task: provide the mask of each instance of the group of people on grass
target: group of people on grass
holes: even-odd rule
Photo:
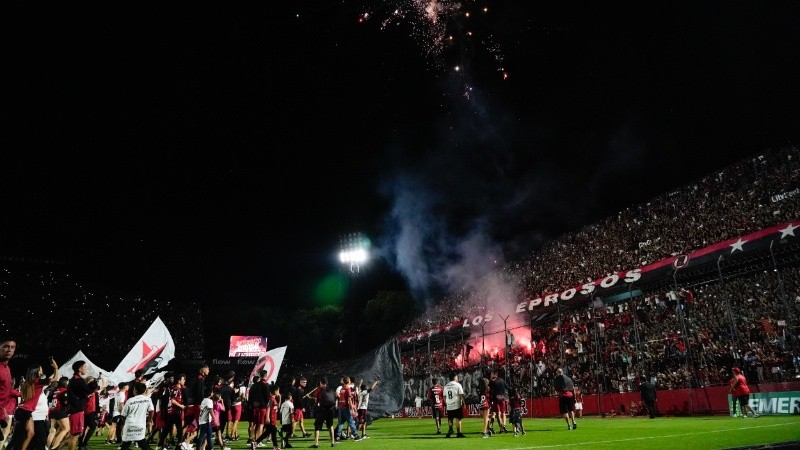
[[[307,379],[302,376],[282,387],[267,380],[268,374],[264,369],[248,383],[237,383],[234,371],[209,379],[209,367],[202,364],[191,378],[182,373],[166,372],[159,383],[150,383],[142,370],[137,371],[133,380],[109,388],[107,377],[87,375],[88,363],[80,360],[72,364],[73,378],[59,377],[58,366],[51,358],[53,373],[47,376],[39,365],[31,366],[17,386],[8,365],[16,350],[16,341],[11,338],[0,341],[0,447],[4,450],[88,450],[90,438],[108,429],[106,444],[119,444],[121,450],[128,450],[132,445],[148,450],[154,442],[159,450],[192,450],[196,444],[198,450],[230,449],[227,443],[239,440],[239,421],[249,420],[247,446],[254,450],[263,446],[262,441],[269,440],[274,449],[292,448],[291,440],[299,428],[302,437],[310,437],[304,422],[306,406],[310,406],[314,421],[314,447],[318,447],[321,431],[328,429],[331,447],[346,439],[362,440],[367,438],[369,396],[379,383],[353,382],[349,376],[342,377],[337,387],[322,376],[317,387],[306,393]],[[101,421],[107,411],[110,418]]]
[[[508,433],[507,423],[512,423],[514,436],[526,434],[522,421],[523,403],[516,389],[507,387],[505,381],[496,370],[490,373],[489,378],[483,377],[481,381],[479,407],[483,424],[482,433],[483,438],[488,438],[495,433],[494,423],[499,425],[499,433]],[[457,438],[466,437],[462,429],[462,422],[467,401],[464,389],[460,382],[458,373],[452,372],[448,377],[447,383],[442,386],[438,377],[433,378],[432,385],[428,390],[427,395],[438,435],[442,433],[442,418],[447,417],[448,430],[445,437],[449,438],[455,433]]]

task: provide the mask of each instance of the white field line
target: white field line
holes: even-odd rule
[[[792,426],[798,426],[799,422],[793,422],[733,428],[708,430],[696,432],[666,435],[662,435],[645,437],[638,437],[621,439],[597,441],[581,441],[578,445],[585,447],[594,444],[606,444],[630,442],[658,439],[682,437],[715,433],[726,433],[732,431],[751,429],[759,429],[789,425]],[[576,447],[576,442],[569,443],[545,445],[503,448],[497,450],[522,450],[567,447]],[[576,430],[569,433],[581,434]]]

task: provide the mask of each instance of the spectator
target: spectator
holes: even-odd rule
[[[67,389],[68,389],[69,416],[71,436],[69,442],[69,450],[76,450],[78,441],[84,430],[84,412],[90,396],[100,386],[97,380],[88,382],[82,377],[86,376],[88,368],[86,362],[82,360],[78,360],[72,364],[73,376],[68,383]]]
[[[13,389],[13,381],[9,366],[9,362],[14,356],[16,349],[16,341],[10,338],[2,338],[0,341],[0,440],[2,440],[10,434],[10,429],[12,422],[10,415],[14,412],[17,404],[17,399],[20,395],[19,392]]]

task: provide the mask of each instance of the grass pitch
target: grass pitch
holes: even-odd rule
[[[579,420],[577,430],[568,430],[564,419],[523,419],[526,435],[496,434],[489,438],[482,438],[482,422],[475,417],[463,420],[463,431],[467,438],[445,438],[446,420],[441,434],[437,436],[433,418],[414,419],[384,418],[377,420],[367,429],[368,439],[357,441],[349,440],[335,444],[338,450],[412,450],[469,449],[514,450],[559,448],[602,449],[619,449],[623,448],[684,450],[693,449],[724,449],[765,446],[781,443],[794,442],[793,448],[800,448],[800,416],[762,416],[758,419],[722,417],[661,417],[656,419],[640,418],[602,418],[586,417]],[[313,420],[306,419],[306,430],[312,432],[312,438],[290,438],[292,448],[309,448],[313,443]],[[233,450],[246,449],[247,423],[240,423],[241,441],[227,443]],[[91,447],[97,450],[109,447],[103,446],[104,436],[92,438]],[[320,437],[320,448],[330,448],[329,435],[323,431]],[[270,442],[264,442],[266,450],[272,447]],[[216,444],[214,450],[220,450]]]
[[[432,419],[380,419],[368,428],[369,440],[357,442],[349,441],[339,445],[355,446],[363,445],[384,450],[468,448],[473,449],[514,450],[548,448],[615,449],[621,448],[686,450],[691,449],[725,449],[796,441],[800,448],[800,416],[763,416],[757,419],[721,417],[661,418],[616,418],[612,419],[584,418],[577,420],[578,426],[577,430],[568,430],[564,419],[523,419],[526,435],[515,436],[511,433],[494,435],[487,439],[482,438],[482,422],[478,419],[464,419],[463,430],[467,437],[462,439],[450,438],[434,434],[436,430]]]

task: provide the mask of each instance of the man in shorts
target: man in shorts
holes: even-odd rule
[[[449,375],[449,381],[444,387],[444,393],[449,429],[445,437],[448,438],[452,437],[454,422],[456,426],[457,438],[462,438],[466,437],[462,432],[463,409],[465,405],[465,394],[462,386],[458,380],[458,374],[454,372]]]
[[[318,448],[320,436],[323,426],[328,430],[330,439],[330,446],[333,447],[336,445],[333,423],[333,419],[336,409],[335,396],[329,396],[330,389],[328,385],[328,381],[326,377],[321,377],[316,392],[316,397],[314,413],[314,442],[310,448]]]
[[[441,434],[441,426],[442,418],[444,415],[444,401],[443,397],[444,393],[443,387],[441,386],[438,378],[433,378],[431,387],[428,391],[428,397],[432,410],[432,414],[437,430],[437,434]]]
[[[505,381],[499,374],[497,370],[493,370],[490,375],[490,382],[489,386],[490,390],[490,413],[492,417],[497,419],[502,433],[506,433],[508,432],[506,424],[507,410],[507,389]]]
[[[758,418],[759,414],[752,409],[749,405],[749,400],[750,390],[746,378],[738,367],[732,367],[733,376],[729,382],[730,384],[729,393],[733,396],[734,402],[738,401],[742,417],[748,418],[747,413],[751,413],[754,418]]]
[[[558,368],[556,376],[554,380],[554,386],[559,395],[559,411],[563,416],[567,424],[568,430],[572,430],[577,429],[574,412],[575,404],[575,389],[573,381],[569,376],[565,375],[562,368]]]

